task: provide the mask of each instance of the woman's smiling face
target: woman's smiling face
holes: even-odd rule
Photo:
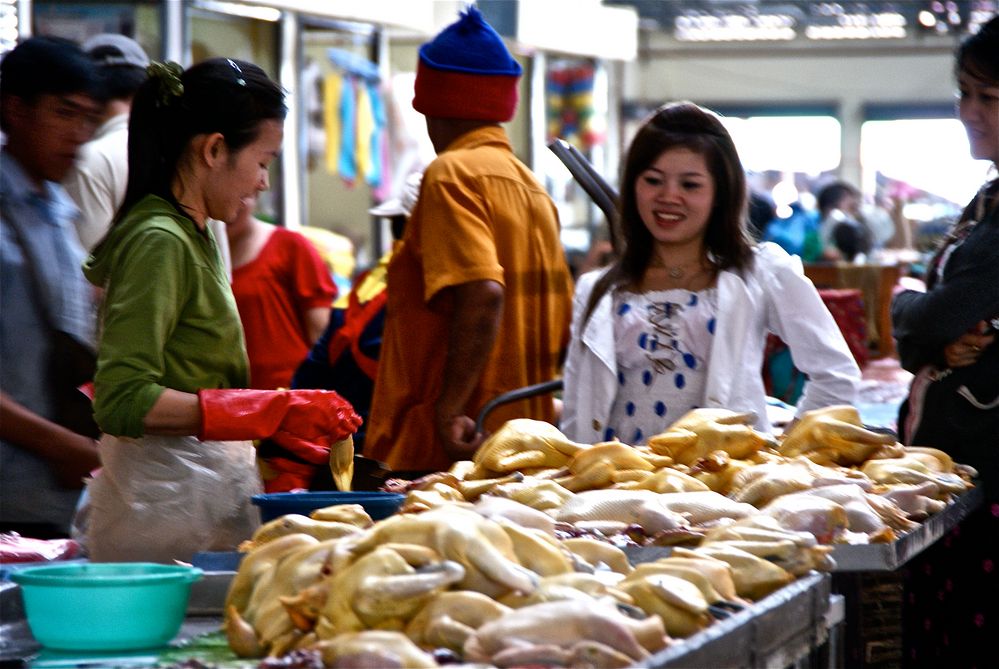
[[[969,139],[971,154],[975,159],[985,159],[999,164],[999,82],[989,81],[976,77],[966,70],[962,70],[958,75],[959,97],[959,117],[965,127]]]
[[[635,184],[635,195],[637,208],[643,222],[658,245],[673,246],[684,246],[695,241],[699,244],[703,238],[713,209],[715,196],[715,182],[703,155],[686,148],[679,147],[664,151],[653,163],[640,174]]]
[[[234,153],[227,153],[226,158],[216,169],[217,177],[213,182],[212,192],[209,201],[209,216],[224,221],[234,221],[242,208],[254,206],[257,195],[269,187],[268,166],[279,154],[283,136],[283,123],[275,120],[263,120],[260,125],[260,132],[255,140]]]

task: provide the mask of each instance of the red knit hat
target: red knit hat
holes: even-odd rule
[[[429,117],[485,120],[497,122],[509,121],[514,115],[518,98],[518,81],[523,70],[506,48],[502,39],[474,7],[469,7],[454,24],[447,27],[436,38],[420,47],[413,105],[414,109]]]

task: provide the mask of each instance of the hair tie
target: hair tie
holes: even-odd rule
[[[152,61],[146,68],[147,75],[157,83],[158,101],[159,106],[169,106],[173,100],[181,97],[184,92],[184,87],[180,78],[183,73],[183,68],[175,62],[162,62]]]

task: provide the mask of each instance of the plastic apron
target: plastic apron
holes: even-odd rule
[[[140,439],[122,438],[104,435],[99,447],[103,467],[88,486],[89,501],[80,508],[76,524],[83,533],[82,539],[91,561],[118,561],[189,562],[196,551],[234,551],[240,542],[249,538],[259,525],[259,512],[251,503],[251,497],[262,490],[252,442],[201,441],[194,437],[146,436]]]

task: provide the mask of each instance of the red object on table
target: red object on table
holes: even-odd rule
[[[866,311],[862,291],[858,289],[819,289],[818,293],[832,315],[859,367],[863,368],[868,361],[869,353],[867,342]]]
[[[80,545],[73,539],[50,539],[46,540],[27,537],[23,537],[17,533],[0,533],[0,564],[38,562],[73,559],[80,554]]]
[[[829,310],[858,366],[862,369],[866,366],[869,356],[867,340],[866,313],[862,293],[859,289],[819,289],[818,293]],[[796,403],[802,382],[802,373],[792,367],[790,379],[784,377],[779,383],[791,382],[786,388],[774,387],[778,384],[774,373],[770,367],[772,361],[788,348],[786,343],[774,334],[768,334],[765,347],[763,376],[765,389],[768,394],[791,404]]]

